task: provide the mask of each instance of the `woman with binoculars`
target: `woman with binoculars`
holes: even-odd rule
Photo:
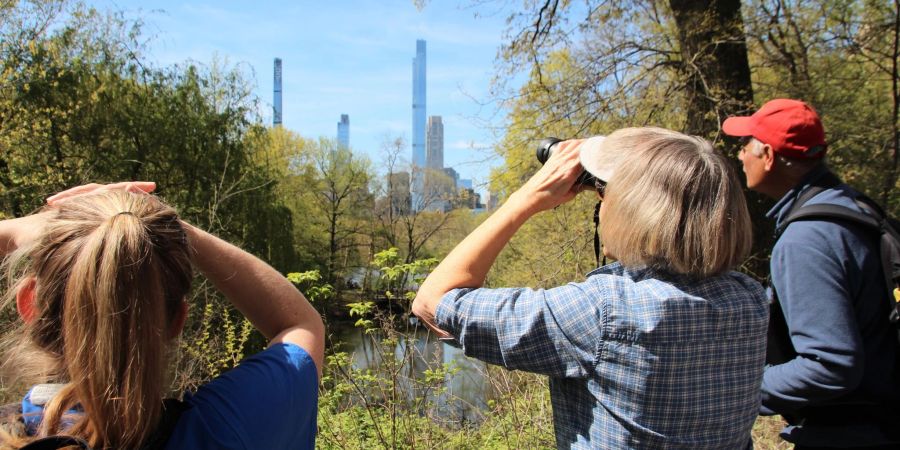
[[[759,410],[759,390],[764,364],[768,305],[763,288],[756,281],[732,270],[746,258],[751,246],[751,225],[740,183],[729,162],[704,139],[658,128],[629,128],[616,131],[604,139],[561,141],[544,166],[446,257],[421,285],[413,306],[414,312],[438,333],[464,349],[466,354],[493,364],[549,376],[557,448],[750,448],[750,431]],[[583,169],[606,184],[597,193],[603,202],[599,212],[604,255],[618,260],[588,274],[586,279],[550,289],[482,287],[489,269],[516,231],[533,215],[572,200],[585,187],[577,182]]]

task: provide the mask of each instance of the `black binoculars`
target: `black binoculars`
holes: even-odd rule
[[[536,159],[543,165],[547,161],[559,142],[564,140],[554,137],[543,138],[536,151]],[[580,184],[595,190],[597,189],[597,178],[583,169],[581,173],[576,180],[576,184]]]

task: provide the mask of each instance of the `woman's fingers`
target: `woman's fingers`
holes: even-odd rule
[[[65,190],[47,198],[47,204],[52,205],[67,198],[68,198],[86,193],[92,192],[103,186],[94,182],[90,184],[82,185]]]
[[[569,140],[559,143],[557,149],[546,164],[549,177],[550,182],[558,185],[554,189],[564,189],[568,191],[575,179],[581,172],[581,168],[579,156],[580,151],[579,148],[583,140],[580,139],[576,140]]]
[[[149,193],[154,191],[156,187],[155,182],[141,181],[130,181],[107,184],[105,185],[96,183],[92,183],[71,188],[56,194],[47,198],[47,204],[51,206],[57,205],[78,196],[104,191],[113,190],[122,190],[135,193]]]
[[[127,182],[119,182],[106,185],[103,190],[124,190],[128,192],[139,193],[149,193],[154,191],[156,187],[155,182],[139,181],[131,181]]]
[[[571,200],[579,192],[574,182],[583,170],[580,163],[579,154],[579,148],[583,140],[568,140],[559,143],[551,156],[540,170],[531,177],[520,189],[527,203],[538,210],[544,210],[552,208]]]

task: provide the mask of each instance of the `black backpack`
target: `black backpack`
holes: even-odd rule
[[[776,230],[776,241],[790,223],[797,221],[827,219],[853,223],[870,232],[873,237],[877,237],[885,282],[884,298],[890,303],[888,320],[896,328],[898,344],[900,342],[900,221],[886,215],[881,207],[874,201],[863,195],[856,199],[857,204],[866,214],[842,206],[830,204],[820,204],[804,205],[809,200],[824,190],[838,186],[841,182],[835,175],[829,172],[822,177],[799,196],[781,224]],[[767,352],[767,363],[776,364],[792,359],[796,354],[790,341],[786,322],[780,307],[776,293],[770,316],[769,342]]]

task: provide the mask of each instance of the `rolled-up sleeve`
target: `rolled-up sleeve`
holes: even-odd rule
[[[534,290],[525,288],[479,289],[455,289],[444,295],[435,313],[437,325],[454,336],[457,344],[461,346],[467,356],[511,369],[522,370],[557,377],[584,377],[593,371],[602,323],[602,308],[598,299],[587,292],[581,283],[570,284],[549,290]]]

